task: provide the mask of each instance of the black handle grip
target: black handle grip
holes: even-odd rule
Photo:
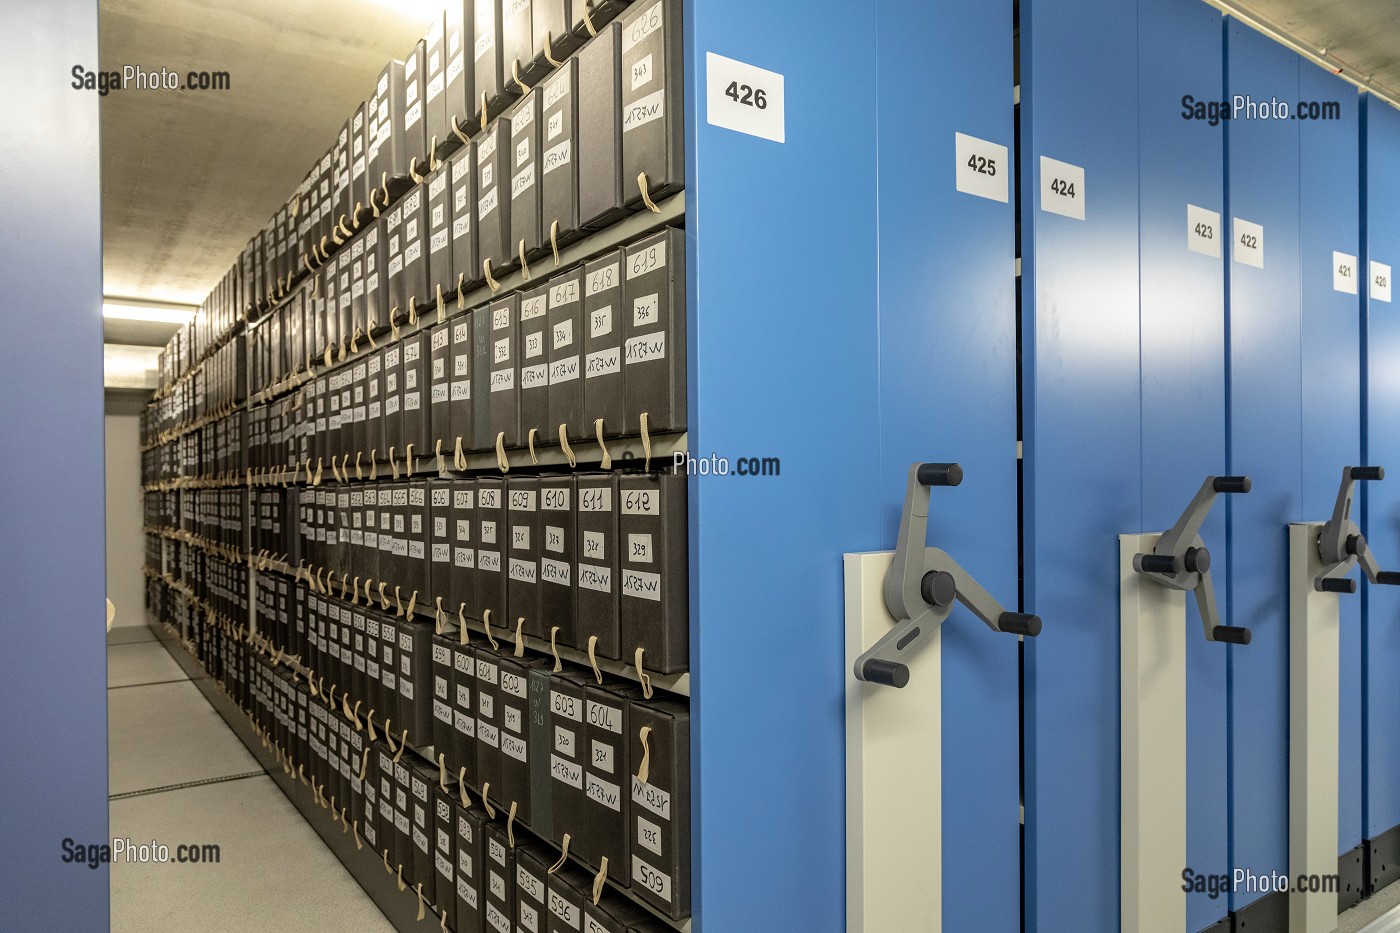
[[[1348,578],[1324,578],[1317,583],[1317,589],[1322,592],[1354,594],[1357,590],[1357,584],[1355,580]]]
[[[963,471],[959,463],[921,463],[917,471],[917,478],[920,484],[927,486],[958,486],[963,480]]]
[[[1379,466],[1354,466],[1349,468],[1349,475],[1351,479],[1366,481],[1379,481],[1384,479],[1385,473],[1384,468]]]
[[[1244,645],[1250,644],[1252,634],[1248,628],[1231,626],[1218,626],[1213,629],[1213,641]]]
[[[1221,476],[1215,478],[1213,485],[1215,492],[1229,494],[1250,492],[1253,484],[1248,476]]]
[[[998,626],[1000,631],[1008,633],[1034,637],[1039,635],[1042,629],[1042,621],[1038,615],[1015,612],[1003,612],[998,620]]]
[[[862,668],[862,679],[869,682],[900,688],[905,687],[909,681],[909,668],[903,664],[880,659],[870,659],[865,662]]]
[[[1380,571],[1377,576],[1377,583],[1381,585],[1400,585],[1400,572],[1392,571]]]
[[[1134,560],[1134,567],[1138,572],[1147,573],[1176,574],[1178,570],[1177,561],[1173,555],[1137,554]]]

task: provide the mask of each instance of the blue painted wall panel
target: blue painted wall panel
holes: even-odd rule
[[[1400,588],[1368,585],[1365,626],[1365,836],[1372,839],[1400,824],[1400,704],[1396,699],[1400,694]],[[1386,570],[1400,568],[1400,430],[1395,429],[1400,403],[1400,313],[1395,304],[1370,298],[1367,288],[1366,312],[1367,382],[1367,458],[1388,468],[1390,478],[1365,489],[1367,537]],[[1366,251],[1369,260],[1400,268],[1400,113],[1380,100],[1365,98]]]
[[[1014,609],[1017,596],[1015,206],[955,191],[955,131],[1013,147],[1012,9],[1009,0],[882,0],[879,4],[879,253],[880,444],[875,477],[882,547],[895,542],[907,465],[917,460],[956,460],[966,469],[961,487],[933,491],[929,543],[946,549],[1004,604]],[[1018,643],[1016,637],[992,633],[970,613],[958,606],[943,627],[943,929],[1011,931],[1018,929],[1020,892]],[[1002,178],[1014,178],[1012,165],[1001,165]]]
[[[0,86],[5,87],[5,129],[0,141],[0,182],[7,194],[0,262],[0,448],[12,454],[0,459],[0,563],[6,583],[0,668],[0,739],[8,751],[0,773],[0,874],[7,928],[19,930],[103,930],[108,926],[108,869],[62,863],[60,841],[67,836],[82,844],[108,841],[104,574],[103,387],[98,97],[70,88],[73,63],[97,66],[97,4],[91,0],[58,0],[42,4],[0,0]],[[62,452],[61,469],[34,468],[32,458],[12,455],[17,451]]]
[[[711,933],[746,930],[841,931],[844,927],[844,681],[842,552],[891,547],[879,509],[888,507],[890,480],[874,467],[878,450],[876,285],[874,0],[846,4],[838,16],[818,15],[796,5],[697,0],[686,7],[687,211],[691,449],[698,454],[779,456],[783,474],[776,478],[705,477],[690,482],[694,840],[697,930]],[[711,51],[786,75],[786,143],[780,144],[708,125],[705,114],[705,53]]]
[[[1143,529],[1164,530],[1172,526],[1207,475],[1225,473],[1224,330],[1223,258],[1229,234],[1216,221],[1209,232],[1220,257],[1189,250],[1188,204],[1220,214],[1224,211],[1222,126],[1182,118],[1182,95],[1214,101],[1222,84],[1221,14],[1195,0],[1141,0],[1139,5],[1142,417]],[[1227,785],[1226,686],[1226,646],[1206,641],[1194,599],[1188,598],[1185,638],[1187,646],[1187,865],[1200,874],[1228,873],[1227,805],[1216,789]],[[1226,915],[1227,899],[1194,892],[1188,896],[1187,933],[1203,929]],[[1225,553],[1225,510],[1219,502],[1201,532],[1208,546],[1222,563]],[[1223,576],[1216,581],[1218,600],[1226,598]]]
[[[1227,178],[1229,214],[1264,226],[1264,268],[1231,261],[1228,284],[1230,429],[1229,442],[1231,473],[1251,475],[1253,492],[1229,498],[1229,624],[1250,628],[1253,639],[1249,646],[1230,646],[1232,867],[1257,872],[1286,871],[1288,818],[1288,705],[1287,524],[1304,518],[1301,500],[1301,404],[1299,276],[1299,142],[1297,121],[1236,119],[1228,123]],[[1298,101],[1299,61],[1297,55],[1233,20],[1227,20],[1227,91],[1259,101]],[[1260,892],[1233,892],[1232,907],[1238,909],[1262,897]]]
[[[1333,252],[1359,255],[1359,100],[1355,87],[1307,62],[1300,63],[1300,101],[1337,101],[1342,119],[1325,121],[1300,120],[1300,267],[1302,347],[1303,479],[1302,504],[1306,520],[1323,521],[1330,517],[1343,467],[1360,462],[1360,321],[1358,296],[1333,289]],[[1340,599],[1339,794],[1339,854],[1361,844],[1361,597],[1341,595]]]
[[[1045,635],[1026,645],[1026,817],[1027,929],[1036,933],[1116,931],[1119,919],[1119,636],[1117,535],[1142,530],[1138,279],[1138,30],[1136,10],[1108,0],[1027,0],[1021,5],[1023,310],[1026,602],[1045,618]],[[1043,156],[1085,167],[1085,221],[1039,210],[1039,159]]]

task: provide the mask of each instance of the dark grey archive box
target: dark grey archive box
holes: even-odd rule
[[[402,302],[400,309],[400,321],[404,322],[428,311],[433,306],[429,299],[432,294],[428,286],[430,280],[429,267],[429,244],[427,230],[427,194],[424,186],[417,185],[407,191],[402,200],[403,263]]]
[[[492,335],[493,320],[490,305],[484,305],[471,311],[471,385],[472,433],[470,447],[475,450],[486,450],[494,447],[496,434],[492,424],[492,394],[490,388],[493,350]]]
[[[367,454],[369,449],[367,445],[368,435],[367,431],[368,417],[368,377],[369,361],[367,357],[361,356],[356,361],[351,369],[351,397],[352,413],[349,451],[353,458],[359,458],[361,454]]]
[[[602,687],[590,681],[585,687],[585,823],[588,846],[582,855],[591,866],[601,867],[603,857],[607,859],[609,878],[626,887],[630,871],[627,863],[630,790],[630,777],[628,753],[628,687],[607,679]]]
[[[431,331],[425,329],[405,337],[401,342],[403,355],[401,375],[402,379],[402,404],[400,438],[407,454],[407,445],[413,445],[414,459],[432,457],[433,449],[429,405],[431,338]]]
[[[354,365],[344,365],[339,369],[340,381],[340,416],[338,446],[341,457],[352,456],[356,449],[354,442]]]
[[[469,783],[480,787],[476,740],[476,723],[474,707],[476,651],[468,644],[461,643],[460,632],[452,647],[452,662],[454,670],[451,704],[454,731],[451,758],[454,759],[454,776],[462,774],[461,769],[465,768],[465,779]]]
[[[455,728],[453,721],[453,700],[456,679],[452,656],[454,637],[449,635],[435,635],[432,640],[432,745],[437,753],[444,756],[449,776],[455,779],[459,765]]]
[[[427,285],[424,293],[425,311],[436,311],[439,294],[443,303],[445,315],[455,308],[453,300],[457,292],[457,279],[453,262],[452,233],[453,222],[451,176],[451,162],[441,162],[437,170],[429,178],[427,184],[427,226],[428,234]]]
[[[595,436],[600,418],[604,437],[621,437],[624,426],[624,377],[622,361],[624,326],[622,277],[625,257],[622,249],[583,265],[583,304],[581,318],[583,353],[583,433],[586,438]]]
[[[551,675],[550,720],[551,742],[542,752],[550,755],[552,826],[551,840],[561,847],[564,835],[569,835],[571,847],[583,843],[587,831],[584,782],[585,750],[584,746],[585,682],[583,675],[564,672]]]
[[[482,930],[498,933],[511,933],[515,914],[516,893],[515,872],[515,851],[511,846],[503,820],[486,824],[482,830],[485,841],[484,875],[483,884],[485,899],[485,923]]]
[[[542,246],[562,246],[580,237],[578,164],[574,156],[577,148],[579,61],[570,57],[537,91],[540,98],[539,160]]]
[[[384,363],[385,349],[370,351],[366,359],[367,369],[365,395],[366,393],[366,416],[363,442],[361,448],[364,455],[365,468],[387,450],[384,440],[383,414],[384,410]]]
[[[375,707],[378,720],[386,732],[393,729],[396,740],[402,733],[401,701],[399,697],[397,673],[397,627],[392,617],[382,612],[376,612],[379,633],[378,656],[380,683],[378,702]]]
[[[383,214],[386,269],[385,276],[385,290],[386,320],[391,317],[395,321],[403,321],[407,315],[407,296],[404,266],[406,239],[404,233],[404,210],[405,202],[401,200]]]
[[[336,266],[336,311],[338,335],[338,346],[344,348],[348,351],[354,332],[353,295],[353,252],[343,248],[335,254]]]
[[[518,89],[517,78],[532,86],[541,74],[535,64],[535,46],[533,30],[532,0],[500,0],[502,24],[503,56],[503,69],[507,84]]]
[[[455,453],[456,446],[459,442],[465,452],[473,448],[472,359],[472,319],[470,314],[459,314],[447,322],[450,332],[449,353],[449,414],[447,430],[444,436],[444,450],[450,449]]]
[[[537,836],[548,839],[552,837],[552,793],[551,760],[547,752],[551,745],[552,715],[550,711],[551,671],[548,665],[535,665],[529,670],[529,744],[535,751],[530,760],[531,829]]]
[[[544,253],[545,241],[541,234],[541,206],[539,177],[540,107],[541,94],[532,89],[514,105],[508,115],[511,129],[508,165],[510,204],[510,241],[512,253],[517,257],[523,255],[531,259]]]
[[[365,293],[364,318],[356,323],[362,325],[365,333],[376,337],[388,331],[390,326],[388,308],[386,304],[385,258],[386,246],[383,232],[387,224],[386,218],[382,216],[377,220],[370,221],[364,232],[364,289]]]
[[[474,933],[483,929],[484,897],[482,882],[484,871],[484,814],[478,810],[465,808],[458,803],[454,808],[454,846],[456,865],[455,932],[460,933]]]
[[[684,431],[687,423],[685,261],[684,231],[671,227],[625,248],[623,302],[626,318],[624,324],[624,434],[640,434],[642,414],[646,414],[649,433]]]
[[[385,349],[383,361],[383,414],[381,418],[382,442],[385,446],[380,449],[380,460],[387,460],[391,454],[396,457],[402,454],[404,446],[402,438],[402,378],[403,342],[389,344]]]
[[[446,123],[445,93],[446,85],[445,12],[438,12],[433,15],[423,40],[423,109],[424,131],[427,141],[424,158],[431,163],[443,141],[451,132]],[[460,23],[461,7],[457,4],[457,15]],[[426,174],[426,170],[420,170],[420,174]]]
[[[474,125],[473,120],[479,106],[475,78],[473,33],[475,15],[474,0],[449,0],[446,6],[444,26],[445,80],[444,98],[442,104],[442,131],[438,138],[438,156],[445,156],[462,145],[462,137],[469,137],[479,129],[479,120]]]
[[[586,652],[595,638],[594,651],[599,656],[614,659],[621,658],[619,542],[618,519],[619,499],[618,476],[613,473],[581,473],[576,477],[577,568],[575,645]]]
[[[355,119],[353,114],[344,124],[337,139],[335,151],[333,202],[333,214],[332,219],[338,244],[343,241],[348,232],[353,233],[351,222],[354,212],[355,190],[352,180],[352,148],[351,137]]]
[[[409,809],[413,867],[410,875],[406,865],[405,878],[416,884],[421,884],[422,895],[425,901],[431,904],[436,902],[436,871],[433,858],[435,827],[435,796],[432,789],[438,785],[437,769],[421,761],[414,761],[409,770],[410,786]]]
[[[417,594],[416,608],[419,613],[430,613],[431,602],[428,598],[431,585],[430,575],[431,567],[428,552],[430,521],[427,480],[421,477],[410,480],[406,487],[407,507],[407,561],[403,584],[402,597],[406,606],[411,594]]]
[[[452,509],[451,505],[452,481],[445,479],[428,479],[427,484],[430,524],[428,590],[426,598],[420,594],[420,601],[435,618],[438,605],[450,616],[455,612],[452,596],[455,588],[455,572],[452,559]]]
[[[431,656],[433,627],[431,623],[398,619],[397,624],[399,635],[399,685],[402,721],[399,725],[399,732],[407,728],[409,743],[416,747],[426,747],[431,744],[433,732],[432,705],[432,667]],[[434,783],[439,775],[434,767]]]
[[[630,891],[673,919],[688,917],[691,911],[690,772],[690,721],[688,704],[667,698],[656,697],[651,700],[633,700],[630,712],[629,756],[632,763],[631,788],[632,793]],[[649,765],[645,780],[636,772],[645,757]]]
[[[547,637],[539,609],[539,583],[538,574],[540,529],[539,480],[534,477],[511,477],[505,480],[506,501],[506,563],[508,616],[504,624],[508,634],[512,634],[522,624],[525,634],[537,637]]]
[[[449,780],[448,789],[444,789],[440,783],[433,788],[433,857],[435,873],[435,894],[434,903],[447,929],[459,929],[456,925],[456,900],[455,817],[455,799],[458,793]]]
[[[630,933],[633,929],[632,924],[649,922],[651,918],[649,914],[629,900],[606,891],[598,903],[594,904],[590,898],[585,901],[582,912],[583,918],[582,933]]]
[[[406,506],[406,490],[394,484],[379,484],[379,575],[375,586],[384,585],[384,595],[392,607],[393,588],[399,581],[401,564],[397,552],[397,535],[402,533],[404,517],[401,508]],[[402,503],[395,503],[397,489],[403,496]],[[383,605],[382,599],[378,605]]]
[[[477,606],[476,587],[477,576],[475,540],[476,506],[476,482],[470,479],[452,479],[450,483],[450,507],[448,527],[452,556],[452,582],[450,595],[447,604],[460,621],[468,613],[475,615]]]
[[[508,449],[521,446],[517,370],[520,353],[519,342],[521,295],[517,292],[491,302],[489,306],[490,332],[488,338],[490,380],[489,384],[490,436],[487,447],[503,446]]]
[[[486,612],[491,612],[490,620],[498,636],[506,624],[506,550],[509,542],[504,481],[494,477],[482,477],[476,480],[476,525],[477,543],[476,566],[476,611],[471,615],[484,621]]]
[[[452,281],[450,294],[456,295],[470,285],[482,279],[482,269],[478,257],[475,217],[477,209],[475,144],[468,144],[452,154],[443,170],[450,176],[451,256]]]
[[[454,447],[451,420],[451,322],[445,322],[432,327],[429,333],[430,350],[429,363],[429,400],[431,449],[435,450],[440,441],[445,459],[450,461]]]
[[[504,60],[504,46],[499,2],[495,0],[477,0],[473,6],[473,43],[475,94],[472,99],[478,125],[499,115],[516,95],[513,83],[507,88],[508,65]]]
[[[544,474],[539,479],[540,532],[539,557],[539,611],[546,638],[554,637],[558,644],[573,645],[577,643],[576,630],[575,568],[576,564],[575,477],[568,474]]]
[[[586,33],[574,33],[574,7],[582,4],[583,0],[534,0],[532,10],[534,41],[536,62],[541,68],[541,75],[546,74],[555,66],[549,61],[563,62],[579,48]]]
[[[478,258],[483,265],[489,262],[496,275],[516,261],[514,244],[511,239],[511,164],[513,160],[510,148],[511,120],[501,119],[492,123],[486,131],[475,138],[477,242]]]
[[[424,109],[425,82],[424,77],[425,49],[424,40],[419,40],[404,60],[403,70],[404,111],[402,156],[404,173],[411,179],[415,171],[421,176],[427,170],[426,147],[426,119]]]
[[[570,441],[580,441],[590,436],[586,430],[583,418],[583,383],[582,372],[583,342],[582,319],[583,267],[576,267],[553,277],[548,284],[548,327],[546,340],[548,345],[548,406],[544,434],[547,440],[557,440],[561,430]]]
[[[351,705],[360,704],[355,713],[368,713],[373,706],[371,685],[367,667],[367,612],[358,607],[352,609],[353,648],[351,688],[352,690]]]
[[[619,480],[619,522],[621,638],[624,658],[633,658],[636,650],[644,649],[644,669],[669,673],[684,671],[688,663],[688,552],[686,476],[673,474],[622,475]]]
[[[501,782],[500,728],[500,656],[486,645],[478,643],[473,649],[475,660],[475,679],[472,699],[475,711],[476,765],[474,770],[478,784],[477,790],[499,806],[505,799]]]
[[[548,878],[547,893],[547,922],[544,928],[545,933],[581,933],[583,920],[582,910],[585,903],[591,902],[592,878],[571,865],[566,865]]]
[[[517,897],[516,931],[538,931],[542,933],[546,930],[548,869],[555,859],[543,846],[533,842],[517,844],[515,852],[516,868],[515,876]]]
[[[376,205],[381,212],[403,191],[407,182],[407,157],[405,153],[404,115],[404,62],[394,59],[386,63],[378,78],[367,116],[370,122],[367,147],[368,157],[368,190],[371,205]],[[384,190],[387,186],[390,201],[385,200]]]
[[[356,568],[355,573],[361,577],[361,587],[379,579],[379,491],[377,485],[362,486],[363,502],[363,521],[364,545],[358,554],[355,563]],[[367,665],[366,670],[368,675],[369,670]]]
[[[350,123],[350,167],[349,224],[352,230],[360,230],[372,217],[369,197],[370,191],[368,142],[373,123],[369,102],[361,102],[357,107]]]
[[[680,0],[644,0],[633,5],[623,17],[621,41],[622,87],[623,180],[630,206],[639,210],[644,204],[638,178],[643,173],[653,202],[684,187],[683,118],[684,96],[682,60],[682,13]]]
[[[549,419],[549,334],[548,308],[549,286],[545,284],[520,293],[519,333],[516,339],[518,349],[516,381],[518,386],[519,432],[520,446],[528,445],[533,437],[535,446],[550,443],[551,438],[557,439],[557,430],[551,430]]]
[[[368,230],[353,237],[346,249],[349,255],[350,269],[350,281],[352,336],[358,348],[363,340],[367,327],[366,270],[365,248]]]
[[[500,726],[501,790],[507,812],[514,806],[516,818],[530,825],[533,819],[532,768],[530,740],[530,703],[529,682],[531,671],[546,664],[542,659],[516,658],[503,655],[500,660],[499,722]]]

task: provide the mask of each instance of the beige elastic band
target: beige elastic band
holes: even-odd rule
[[[508,472],[510,467],[505,451],[504,444],[504,432],[499,432],[495,444],[498,467],[503,474]]]
[[[362,723],[358,716],[358,710],[361,705],[361,701],[357,699],[351,711],[351,716],[355,729],[358,731],[362,729]]]
[[[501,285],[492,275],[490,258],[486,258],[482,260],[485,280],[493,293],[499,292]]]
[[[559,226],[558,220],[551,222],[550,236],[554,262],[555,267],[558,267],[561,263],[557,237]]]
[[[649,430],[649,413],[642,412],[639,419],[641,436],[645,456],[644,465],[644,471],[648,471],[652,454],[652,445]]]
[[[386,595],[387,581],[381,581],[378,586],[378,592],[382,609],[386,611],[390,608],[390,603]]]
[[[445,753],[439,753],[438,758],[440,774],[440,789],[445,792],[451,792],[447,782],[447,771],[445,763]]]
[[[399,477],[399,473],[396,458],[395,446],[391,445],[388,452],[389,461],[392,471],[392,476],[393,480],[397,481]]]
[[[442,596],[435,597],[436,607],[435,634],[440,636],[443,634],[446,615],[442,605]]]
[[[465,609],[465,602],[459,604],[458,622],[459,620],[459,645],[465,645],[469,644],[468,625],[464,615]]]
[[[535,446],[535,438],[538,433],[538,428],[532,427],[529,432],[527,437],[528,443],[528,447],[532,465],[538,465],[539,461],[536,455]]]
[[[480,793],[482,802],[489,818],[494,819],[496,815],[496,811],[490,802],[488,796],[489,792],[490,782],[486,782],[482,786]]]
[[[522,95],[528,94],[530,89],[523,81],[520,74],[520,61],[517,59],[512,62],[512,78],[520,89]]]
[[[402,864],[399,864],[397,872],[397,877],[398,891],[406,891],[407,885],[402,876]]]
[[[649,736],[652,730],[651,726],[643,726],[639,732],[639,737],[643,750],[643,755],[638,769],[637,776],[638,781],[644,784],[648,782],[649,777],[650,757]]]
[[[558,871],[566,863],[571,837],[570,833],[565,833],[562,840],[562,853],[559,859],[553,865],[548,868],[547,873],[551,875]]]
[[[398,763],[402,756],[406,748],[407,742],[408,730],[404,729],[399,740],[399,746],[394,758],[394,762]]]
[[[358,605],[359,599],[359,582],[360,578],[357,574],[353,581],[351,591],[352,595],[350,601],[352,605]]]
[[[598,635],[591,635],[588,640],[587,647],[587,654],[594,673],[596,680],[600,686],[603,682],[603,677],[596,658],[596,646],[598,639]]]
[[[651,700],[653,693],[650,676],[644,671],[643,662],[644,648],[640,646],[636,649],[635,656],[635,666],[643,689],[644,697]]]
[[[454,453],[454,466],[457,471],[466,471],[467,465],[463,448],[463,438],[459,435],[456,439]]]
[[[585,0],[583,8],[584,18],[585,24],[591,37],[597,37],[597,31],[591,18],[591,4],[592,0]]]
[[[551,627],[550,634],[550,643],[551,651],[554,657],[554,662],[553,672],[560,672],[562,669],[562,664],[558,653],[557,644],[557,637],[560,627],[556,625]]]
[[[318,456],[316,469],[314,477],[311,482],[311,486],[319,486],[322,478],[322,459]]]
[[[483,610],[483,627],[487,638],[493,649],[498,649],[499,645],[491,632],[490,609]]]
[[[307,270],[308,274],[314,274],[314,269],[306,255],[303,253],[301,257],[303,264]]]
[[[329,368],[334,365],[333,355],[334,347],[333,345],[327,345],[324,351],[323,358],[325,368]]]
[[[571,468],[576,468],[577,464],[577,459],[568,441],[566,424],[561,423],[559,427],[559,437],[561,448]]]
[[[643,201],[647,209],[655,213],[661,213],[660,209],[652,200],[649,193],[649,184],[646,172],[641,172],[637,179]]]
[[[552,33],[547,31],[546,35],[545,56],[548,63],[554,68],[558,68],[562,67],[563,63],[555,59],[553,55],[552,44]]]
[[[424,177],[415,169],[419,160],[417,156],[415,155],[411,157],[410,166],[410,176],[416,184],[420,184],[424,181]]]
[[[349,582],[349,578],[348,574],[342,572],[341,589],[340,598],[345,601]]]
[[[515,631],[515,644],[514,655],[517,657],[523,657],[525,645],[524,643],[523,626],[526,619],[522,616],[518,617],[517,624]]]
[[[470,142],[469,138],[462,131],[458,122],[457,116],[454,114],[451,121],[451,128],[453,132],[465,147]]]
[[[406,611],[406,621],[411,622],[413,621],[415,612],[416,601],[418,597],[418,591],[416,588],[411,595]]]
[[[324,572],[324,568],[319,568],[318,566],[316,574],[316,590],[324,595],[329,595],[326,585],[322,580],[322,576]]]
[[[465,786],[465,775],[466,769],[464,765],[459,771],[458,782],[458,787],[462,806],[469,809],[471,805],[469,796]]]
[[[400,587],[396,584],[394,587],[394,598],[396,606],[396,616],[403,617],[404,613],[404,608],[400,593]]]
[[[387,182],[387,171],[382,173],[382,178],[381,187],[385,208],[389,207],[390,197]]]
[[[411,443],[407,445],[405,453],[405,465],[406,475],[412,475],[416,470],[416,463],[414,459],[414,445]]]
[[[356,479],[359,480],[363,478],[361,467],[361,463],[362,451],[356,453],[355,465]]]
[[[338,229],[344,239],[349,239],[353,234],[348,225],[349,219],[346,214],[342,213],[338,223]],[[357,207],[359,206],[357,201]]]
[[[369,480],[374,481],[377,477],[377,448],[373,448],[371,454]]]
[[[516,845],[513,826],[517,814],[518,806],[518,802],[512,800],[507,821],[507,826],[508,842],[511,849],[514,849]]]
[[[518,248],[518,253],[520,261],[522,274],[523,278],[528,281],[531,277],[531,275],[525,253],[525,242],[523,238],[519,241]]]
[[[366,575],[365,582],[365,598],[367,606],[372,606],[372,600],[371,579]]]
[[[437,316],[436,323],[440,324],[444,322],[446,315],[442,287],[440,283],[436,286],[436,304]]]
[[[416,324],[418,320],[418,316],[416,310],[416,297],[410,297],[408,309],[408,324]]]
[[[440,919],[441,933],[449,933],[446,921],[446,911],[440,908]]]
[[[374,728],[374,717],[376,710],[372,708],[367,715],[366,722],[368,729],[368,736],[371,741],[376,741],[378,738]]]
[[[465,294],[464,290],[465,276],[465,272],[460,272],[457,284],[457,307],[459,311],[465,308]]]
[[[347,342],[343,337],[338,345],[337,360],[339,362],[344,362],[347,355]]]
[[[331,460],[331,467],[333,476],[337,482],[342,482],[336,459],[334,456]]]
[[[397,321],[398,307],[396,306],[390,310],[389,321],[391,332],[391,343],[400,340],[400,329]]]
[[[362,782],[365,779],[367,771],[368,760],[370,752],[370,749],[367,745],[363,750],[361,767],[359,770],[359,778]]]
[[[373,335],[373,331],[377,324],[376,320],[371,319],[367,322],[366,327],[365,336],[370,345],[371,349],[379,349]]]
[[[595,420],[595,433],[597,441],[602,451],[602,457],[600,465],[601,469],[608,470],[611,468],[612,458],[603,435],[604,425],[604,419],[599,418]]]
[[[383,851],[383,860],[386,871],[386,873],[393,875],[393,870],[389,863],[387,847]]]
[[[599,870],[595,877],[592,890],[592,903],[596,906],[599,902],[604,891],[608,872],[608,860],[607,856],[601,856]]]
[[[351,336],[349,348],[352,353],[358,353],[358,341],[363,335],[362,329],[357,325]]]

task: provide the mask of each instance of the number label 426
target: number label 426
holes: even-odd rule
[[[760,110],[767,110],[768,103],[767,92],[762,88],[758,88],[734,81],[729,83],[725,91],[725,95],[741,105],[754,107]]]

